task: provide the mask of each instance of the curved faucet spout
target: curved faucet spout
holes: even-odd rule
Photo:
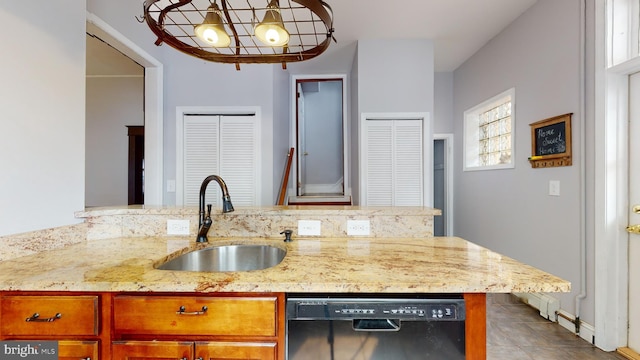
[[[205,195],[208,184],[214,179],[221,187],[223,204],[222,205],[222,212],[226,213],[234,211],[230,198],[226,184],[220,176],[216,175],[210,175],[204,179],[201,185],[199,195],[199,230],[196,242],[208,242],[207,234],[212,222],[210,218],[210,206],[209,209],[209,213],[205,220]]]

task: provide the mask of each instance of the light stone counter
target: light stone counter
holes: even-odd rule
[[[135,207],[101,208],[78,212],[76,216],[84,219],[85,223],[0,238],[0,290],[43,291],[72,291],[209,292],[332,292],[417,293],[570,292],[570,283],[562,279],[459,238],[447,237],[433,237],[433,216],[440,214],[439,210],[429,208],[381,207],[308,207],[298,206],[241,208],[230,214],[215,213],[208,244],[195,244],[198,218],[197,208]],[[155,266],[183,253],[200,247],[237,243],[269,244],[287,249],[287,255],[278,266],[258,271],[219,273],[199,273],[157,270]],[[318,237],[297,236],[297,220],[316,220],[321,222],[322,235]],[[371,235],[364,237],[346,235],[348,220],[370,220]],[[167,236],[167,223],[169,219],[190,221],[189,236]],[[284,243],[279,233],[286,228],[294,230],[294,242]]]
[[[267,243],[287,249],[287,255],[279,265],[265,270],[223,273],[199,273],[157,270],[153,266],[198,246],[191,238],[144,237],[140,238],[118,238],[89,241],[11,260],[0,262],[0,290],[44,291],[51,290],[77,291],[200,292],[333,292],[414,293],[569,292],[570,282],[498,254],[459,238],[363,238],[295,239],[290,243],[284,243],[281,238],[261,238],[242,240],[224,240],[212,238],[207,246],[236,243]]]

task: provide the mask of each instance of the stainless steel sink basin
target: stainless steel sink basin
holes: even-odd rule
[[[161,270],[193,271],[204,272],[219,272],[242,271],[258,270],[273,267],[281,262],[286,254],[286,250],[276,247],[268,245],[226,245],[222,246],[214,246],[186,253],[157,267]]]

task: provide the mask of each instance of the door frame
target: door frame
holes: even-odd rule
[[[92,26],[92,31],[96,32],[96,36],[110,45],[145,68],[144,83],[144,114],[145,136],[144,205],[163,205],[163,199],[163,68],[163,64],[93,13],[87,12],[85,21]]]
[[[298,194],[298,175],[299,159],[300,153],[297,144],[297,107],[297,84],[299,80],[315,80],[340,79],[342,82],[342,93],[343,151],[343,163],[344,197],[351,197],[351,184],[349,174],[350,164],[348,152],[349,140],[348,113],[349,105],[347,99],[348,91],[347,74],[321,74],[317,75],[301,74],[293,74],[290,79],[290,132],[290,147],[295,147],[296,165],[292,167],[291,178],[295,180],[289,182],[288,189],[288,194]]]
[[[625,229],[628,223],[628,150],[628,126],[629,76],[633,73],[640,71],[640,56],[618,65],[608,68],[607,51],[607,31],[608,17],[607,0],[596,0],[595,33],[595,135],[595,179],[595,257],[595,345],[606,351],[612,351],[627,345],[628,307],[628,245],[629,235]]]

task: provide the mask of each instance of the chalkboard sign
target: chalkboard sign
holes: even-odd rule
[[[539,121],[531,124],[532,154],[529,160],[533,167],[541,167],[570,166],[572,161],[571,146],[571,113]]]

